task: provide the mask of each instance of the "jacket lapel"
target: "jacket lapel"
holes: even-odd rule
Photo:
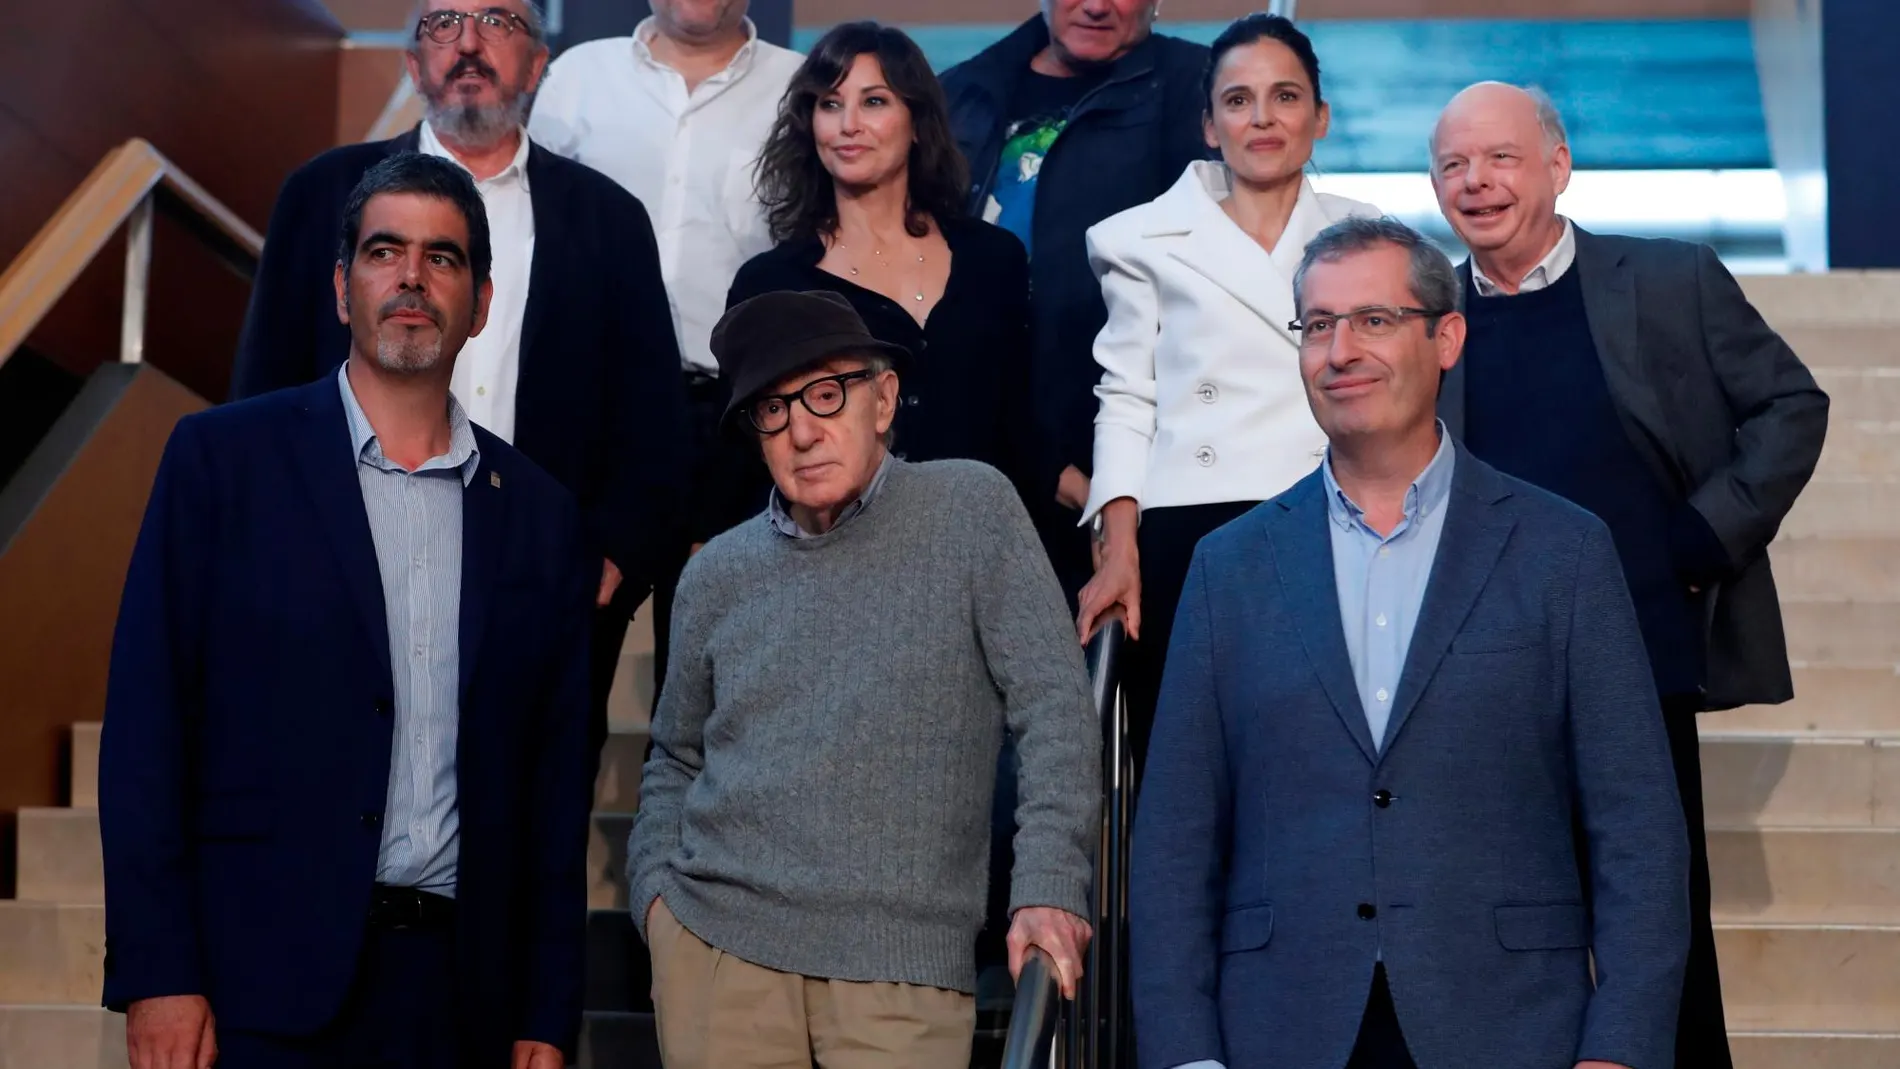
[[[1640,453],[1667,487],[1683,485],[1682,472],[1675,470],[1665,443],[1670,442],[1660,397],[1652,386],[1642,361],[1634,269],[1625,258],[1594,235],[1577,226],[1575,234],[1583,297],[1591,335],[1612,397],[1625,421],[1625,428]]]
[[[366,633],[367,643],[386,679],[390,676],[390,648],[380,573],[339,388],[335,375],[327,375],[300,389],[304,395],[301,407],[306,424],[296,435],[293,448],[297,465],[308,487],[313,505]]]
[[[1289,611],[1296,622],[1308,658],[1341,721],[1369,763],[1377,763],[1378,756],[1353,676],[1341,618],[1323,483],[1318,473],[1313,473],[1276,500],[1280,511],[1267,513],[1267,533]]]
[[[1406,657],[1381,753],[1389,754],[1402,729],[1426,689],[1492,573],[1516,521],[1493,506],[1511,494],[1499,475],[1455,442],[1456,457],[1448,508],[1416,627]]]
[[[546,313],[551,294],[557,292],[561,282],[555,274],[563,265],[557,262],[558,251],[570,248],[566,219],[574,206],[561,203],[565,194],[548,150],[531,142],[527,167],[534,232],[533,253],[520,342],[520,377],[517,387],[517,419],[519,423],[520,397],[534,393],[531,383],[539,366],[533,354],[539,334],[547,319]]]
[[[1291,281],[1307,241],[1328,223],[1311,183],[1304,182],[1284,234],[1271,255],[1228,218],[1202,176],[1222,165],[1198,162],[1167,195],[1177,200],[1182,237],[1170,246],[1169,255],[1230,294],[1291,345],[1298,346],[1298,339],[1287,325],[1298,316],[1292,298]]]
[[[462,581],[460,599],[458,693],[466,695],[478,664],[490,610],[496,570],[502,557],[499,550],[504,539],[508,488],[492,467],[492,458],[500,442],[478,431],[478,445],[482,453],[475,475],[463,492]]]

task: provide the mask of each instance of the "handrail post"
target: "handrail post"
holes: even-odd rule
[[[126,254],[120,359],[121,363],[138,364],[143,362],[153,236],[155,205],[154,195],[148,191],[133,209],[126,222]]]
[[[1290,20],[1294,20],[1298,0],[1272,0],[1269,9],[1270,14],[1282,16]]]

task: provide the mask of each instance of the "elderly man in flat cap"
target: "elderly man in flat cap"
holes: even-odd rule
[[[993,784],[1004,727],[1014,735],[1021,767],[1009,938],[1012,969],[1032,943],[1050,953],[1071,996],[1090,931],[1085,915],[1099,800],[1099,732],[1078,647],[1065,636],[1066,604],[1025,510],[1005,476],[975,461],[904,462],[889,452],[905,350],[876,340],[838,294],[774,292],[735,305],[713,332],[711,348],[734,395],[725,417],[734,431],[755,438],[776,485],[766,512],[707,543],[682,576],[672,626],[672,647],[629,850],[630,899],[651,951],[661,1049],[669,1069],[815,1064],[830,1069],[968,1066],[974,1025],[974,940],[983,921]]]

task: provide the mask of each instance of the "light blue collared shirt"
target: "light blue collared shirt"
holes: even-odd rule
[[[479,467],[479,454],[470,421],[453,395],[448,399],[449,450],[410,472],[387,458],[350,385],[346,360],[338,379],[383,589],[394,693],[392,760],[376,879],[380,883],[411,887],[449,896],[455,895],[459,840],[456,759],[459,719],[459,634],[462,552],[462,494]]]
[[[768,512],[769,522],[776,531],[782,535],[796,539],[820,537],[818,534],[804,530],[791,515],[779,490],[774,486],[769,495]],[[886,451],[884,458],[864,492],[854,501],[844,509],[832,530],[848,522],[862,512],[880,491],[894,462],[893,455]]]
[[[1337,592],[1351,666],[1373,741],[1382,750],[1401,673],[1421,608],[1447,513],[1456,451],[1441,421],[1438,427],[1440,446],[1433,459],[1408,489],[1403,517],[1390,535],[1381,536],[1364,522],[1364,511],[1351,501],[1334,479],[1329,452],[1321,468],[1326,495]],[[1204,1060],[1178,1066],[1174,1069],[1225,1069],[1220,1062]]]
[[[1338,485],[1332,472],[1330,450],[1322,467],[1340,613],[1355,680],[1374,745],[1382,750],[1402,671],[1443,530],[1457,452],[1441,422],[1439,451],[1407,490],[1403,517],[1390,535],[1382,536],[1365,523],[1364,512]]]

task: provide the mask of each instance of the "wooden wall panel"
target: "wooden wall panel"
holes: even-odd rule
[[[8,6],[8,32],[0,37],[0,147],[0,188],[8,191],[0,212],[0,263],[8,262],[105,152],[132,136],[145,137],[245,220],[263,231],[280,182],[301,162],[336,143],[340,28],[317,0],[54,0]],[[181,235],[162,226],[155,254],[148,360],[209,397],[223,397],[248,289]],[[78,372],[116,356],[122,248],[109,249],[30,341],[35,348]]]

